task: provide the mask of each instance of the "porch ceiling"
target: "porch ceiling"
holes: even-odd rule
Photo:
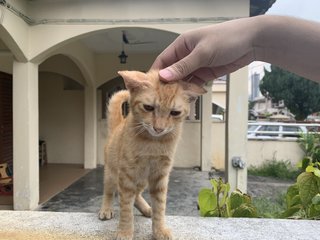
[[[124,33],[128,42],[123,44],[125,52],[132,53],[155,53],[160,52],[166,47],[177,37],[176,33],[162,31],[150,28],[125,27],[121,28],[114,28],[104,31],[100,33],[94,34],[81,40],[86,46],[94,52],[100,54],[108,53],[113,52],[119,53],[122,49],[122,34]]]
[[[125,52],[130,53],[159,53],[173,41],[177,36],[177,34],[170,32],[166,32],[150,28],[145,28],[127,27],[125,28],[115,28],[104,31],[100,33],[94,34],[85,38],[81,40],[89,49],[98,54],[101,54],[119,52],[119,54],[122,49],[122,34],[124,31],[129,42],[130,43],[124,44],[124,48]],[[250,0],[250,16],[253,16],[263,14],[273,5],[276,0]],[[0,39],[0,52],[6,52],[9,50],[5,45]],[[26,0],[26,2],[36,2],[39,0]],[[50,2],[54,0],[40,0]],[[62,1],[67,1],[65,0],[59,0]]]

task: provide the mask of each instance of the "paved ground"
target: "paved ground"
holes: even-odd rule
[[[102,199],[103,167],[99,167],[89,173],[64,191],[54,197],[50,200],[39,207],[39,211],[72,212],[83,212],[98,213]],[[199,216],[197,205],[198,191],[204,187],[210,187],[209,177],[208,172],[202,172],[192,169],[174,169],[170,177],[166,215],[185,216]],[[248,192],[252,197],[261,196],[271,198],[278,195],[279,192],[286,190],[291,183],[268,178],[256,177],[249,177],[248,182]],[[223,175],[216,172],[212,175],[216,177]],[[149,202],[149,196],[146,192],[145,197]],[[116,212],[118,212],[118,204],[115,205]]]

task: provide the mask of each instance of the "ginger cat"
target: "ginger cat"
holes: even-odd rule
[[[101,209],[98,216],[102,220],[111,219],[114,215],[112,204],[114,193],[118,190],[120,201],[120,217],[116,240],[128,240],[133,238],[134,229],[133,222],[133,204],[145,217],[152,217],[152,230],[154,239],[172,239],[171,231],[165,226],[165,213],[168,181],[173,161],[173,157],[180,134],[183,121],[189,114],[190,102],[194,101],[199,95],[206,93],[204,89],[194,84],[184,82],[164,83],[159,80],[158,70],[145,73],[134,71],[120,71],[119,74],[123,77],[127,90],[120,91],[113,95],[108,106],[108,139],[105,149],[104,195]],[[152,207],[145,201],[141,194],[148,185],[151,197]],[[129,102],[130,111],[125,119],[122,114],[122,106],[123,102]]]

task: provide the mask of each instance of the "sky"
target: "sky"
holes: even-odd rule
[[[280,15],[291,16],[320,22],[320,0],[277,0],[267,12],[266,14],[275,15]],[[251,74],[256,73],[260,73],[260,77],[263,77],[264,68],[269,70],[270,65],[263,62],[254,62],[249,65],[249,79],[251,78]],[[251,92],[251,84],[249,80],[249,92]]]
[[[276,0],[272,7],[268,10],[267,14],[285,15],[289,16],[293,16],[320,22],[320,1],[318,0]]]

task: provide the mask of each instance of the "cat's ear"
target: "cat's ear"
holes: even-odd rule
[[[130,91],[147,88],[150,86],[150,82],[148,81],[147,76],[145,73],[137,71],[118,71],[118,73],[124,80],[126,88]]]
[[[204,88],[200,86],[193,83],[189,83],[184,81],[180,81],[180,85],[181,84],[184,91],[190,103],[196,101],[197,97],[198,97],[203,94],[207,92]]]

